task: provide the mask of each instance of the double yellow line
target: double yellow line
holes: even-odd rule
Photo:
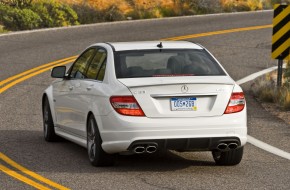
[[[191,39],[193,38],[204,37],[208,36],[224,34],[238,32],[247,31],[263,29],[268,28],[272,28],[272,24],[270,25],[253,26],[251,27],[237,28],[233,29],[223,30],[208,32],[195,34],[180,36],[169,38],[165,38],[160,40],[170,40],[174,41],[179,40]]]
[[[66,58],[60,60],[48,63],[34,68],[21,73],[14,76],[8,78],[2,81],[0,81],[0,94],[7,90],[8,89],[21,82],[39,74],[49,70],[56,66],[59,66],[67,64],[74,61],[77,57],[78,56],[74,56]]]
[[[1,160],[3,161],[10,166],[12,166],[14,169],[7,168],[7,167],[1,164],[0,165],[0,170],[8,175],[17,179],[37,189],[44,190],[50,190],[51,188],[55,188],[61,190],[69,190],[69,189],[46,178],[36,173],[31,171],[24,167],[18,164],[0,152],[0,162]],[[30,177],[35,179],[40,182],[37,182],[29,178]],[[48,185],[50,187],[48,187],[44,185]],[[19,173],[17,172],[21,172],[24,174]]]
[[[51,188],[52,187],[58,189],[62,190],[66,190],[69,189],[65,187],[56,183],[37,174],[18,164],[0,152],[0,161],[2,160],[3,161],[10,166],[14,168],[14,170],[9,168],[1,164],[0,165],[0,170],[8,175],[17,179],[37,189],[44,190],[50,190]],[[73,56],[45,64],[26,71],[16,75],[8,78],[2,81],[0,81],[0,94],[17,84],[37,75],[49,70],[56,66],[59,66],[67,64],[72,62],[78,57],[76,56]],[[40,182],[35,182],[34,180],[29,178],[28,176],[29,176],[39,181]],[[15,169],[18,170],[25,174],[25,175],[18,173]],[[46,184],[50,186],[50,187],[47,187],[43,185]]]

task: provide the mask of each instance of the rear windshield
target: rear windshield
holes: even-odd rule
[[[120,51],[116,52],[115,57],[115,66],[116,74],[117,78],[129,78],[152,77],[163,77],[186,76],[210,76],[225,75],[224,71],[221,68],[217,62],[204,50],[193,50],[189,49],[183,50],[180,49],[176,50],[163,50],[147,50],[125,51]]]

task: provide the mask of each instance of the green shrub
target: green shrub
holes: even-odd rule
[[[0,4],[0,24],[4,25],[5,29],[12,30],[24,30],[40,28],[66,26],[75,25],[79,24],[78,20],[78,16],[76,12],[72,8],[67,5],[65,5],[53,0],[40,0],[30,4],[19,4],[22,6],[26,5],[25,8],[17,6],[10,6],[5,4]]]
[[[15,8],[8,6],[4,5],[0,5],[0,21],[5,27],[5,29],[10,30],[27,30],[37,28],[39,28],[41,21],[42,21],[40,17],[36,13],[29,9],[24,8],[24,9]]]
[[[50,14],[47,8],[47,6],[43,6],[43,4],[41,3],[35,3],[37,4],[33,4],[31,8],[33,10],[39,15],[42,20],[41,25],[42,28],[52,27],[54,26],[54,22],[53,19]]]
[[[77,14],[71,7],[67,5],[63,5],[62,7],[62,11],[65,12],[65,18],[69,24],[70,25],[77,25],[79,24],[78,20],[78,16]]]
[[[79,24],[78,20],[78,16],[76,12],[70,7],[67,5],[62,4],[53,0],[39,0],[32,4],[31,9],[37,13],[41,18],[42,20],[41,27],[57,27],[64,26],[77,25]]]

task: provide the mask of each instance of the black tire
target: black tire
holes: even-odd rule
[[[109,166],[114,165],[115,161],[115,155],[111,154],[107,154],[101,147],[102,141],[97,125],[96,121],[93,115],[90,115],[88,119],[87,128],[87,145],[88,155],[90,163],[94,166]]]
[[[59,138],[55,133],[53,120],[52,118],[50,106],[47,97],[45,97],[43,103],[43,123],[44,139],[49,142],[54,142],[58,140]]]
[[[236,165],[240,163],[241,161],[242,160],[244,147],[243,147],[232,150],[223,152],[217,150],[213,150],[212,153],[214,159],[217,165],[230,166]]]

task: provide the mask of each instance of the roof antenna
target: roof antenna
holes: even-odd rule
[[[160,42],[157,46],[157,47],[162,48],[163,48],[162,42]]]

